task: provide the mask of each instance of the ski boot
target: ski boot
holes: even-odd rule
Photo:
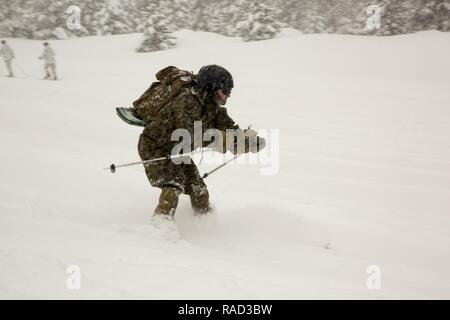
[[[156,207],[154,212],[154,216],[164,216],[168,218],[173,219],[177,205],[178,205],[178,200],[180,193],[178,189],[172,188],[163,188],[160,195],[159,200],[158,206]]]
[[[192,206],[194,213],[194,215],[199,216],[205,215],[213,211],[213,209],[210,205],[209,200],[209,194],[206,188],[201,190],[201,192],[198,192],[194,194],[190,195],[191,206]]]

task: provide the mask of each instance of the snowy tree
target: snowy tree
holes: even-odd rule
[[[229,36],[235,36],[239,35],[239,31],[236,27],[240,21],[245,20],[242,18],[243,14],[243,10],[241,10],[242,0],[238,1],[228,1],[230,2],[226,7],[221,10],[222,25],[221,30],[222,34]]]
[[[9,3],[9,7],[3,4],[2,12],[6,19],[0,22],[0,28],[7,31],[8,35],[14,37],[20,37],[36,39],[43,39],[58,38],[59,35],[64,34],[67,38],[71,33],[65,29],[66,25],[66,15],[65,11],[70,0],[59,0],[55,1],[49,0],[38,0],[34,1],[28,0],[19,0],[13,5]]]
[[[129,0],[110,0],[106,2],[101,10],[94,14],[93,25],[95,30],[98,35],[109,35],[129,33],[134,31],[134,20],[129,13],[132,6],[133,2]]]
[[[148,22],[148,15],[156,11],[165,16],[167,29],[172,32],[182,29],[192,29],[192,9],[194,6],[193,2],[188,0],[150,0],[152,1],[136,0],[136,14],[133,13],[134,19],[137,21],[135,29],[138,32],[144,32]]]
[[[147,16],[144,34],[143,35],[144,39],[141,44],[139,48],[137,48],[137,52],[148,52],[162,50],[170,48],[175,46],[175,37],[173,36],[169,26],[168,20],[164,14],[159,10],[153,8],[147,12]]]
[[[105,5],[105,0],[99,0],[95,1],[85,1],[78,3],[81,10],[81,24],[83,29],[86,30],[85,33],[87,35],[93,35],[97,34],[97,30],[95,29],[99,26],[96,25],[95,14],[102,10],[106,4]]]
[[[209,12],[209,16],[206,20],[205,26],[204,27],[204,31],[216,33],[221,34],[225,34],[224,29],[223,13],[223,9],[215,6],[210,8]]]
[[[416,31],[416,30],[437,29],[436,11],[437,1],[432,0],[422,1],[424,0],[419,0],[415,9],[413,20],[411,24],[412,29]]]
[[[279,0],[275,3],[281,10],[279,17],[281,21],[285,23],[289,26],[308,33],[319,32],[325,32],[329,25],[327,19],[327,12],[335,5],[337,5],[346,0],[340,1],[338,2],[334,0]]]
[[[184,28],[191,28],[192,24],[191,11],[194,6],[194,2],[187,0],[160,0],[154,2],[159,11],[166,16],[168,27],[171,31],[175,31]]]
[[[360,33],[364,27],[361,23],[361,18],[365,19],[367,18],[361,15],[360,19],[358,19],[357,11],[358,10],[354,8],[357,7],[352,0],[343,0],[333,5],[327,12],[326,15],[326,31],[330,33],[345,33],[356,34]],[[365,7],[363,4],[364,9],[362,9],[361,13],[365,13]],[[325,28],[322,25],[321,28]]]
[[[175,0],[170,2],[173,4],[174,10],[173,14],[174,18],[174,25],[175,25],[177,29],[192,29],[192,25],[193,21],[192,16],[192,10],[194,6],[194,1],[190,0]]]
[[[205,0],[193,0],[196,2],[195,3],[192,9],[193,13],[193,17],[192,30],[197,31],[207,31],[207,27],[208,10],[209,10],[208,6],[208,2]]]
[[[436,9],[436,13],[438,17],[438,22],[437,29],[441,31],[450,31],[450,0],[443,0],[437,5]]]
[[[32,39],[39,39],[67,38],[73,35],[66,27],[67,16],[66,11],[70,4],[70,0],[59,0],[55,1],[49,0],[41,0],[36,2],[34,9],[35,15],[32,16],[35,18],[37,28],[33,32]]]
[[[13,35],[14,30],[14,26],[13,19],[15,15],[11,6],[11,2],[0,2],[0,36],[3,37],[9,37]]]
[[[382,4],[382,8],[381,29],[376,32],[377,35],[391,35],[402,34],[408,32],[409,27],[412,14],[413,14],[414,6],[410,1],[385,0]]]
[[[264,40],[273,38],[278,33],[279,33],[282,25],[279,21],[277,17],[279,10],[262,3],[252,2],[249,6],[244,20],[239,22],[236,27],[239,31],[239,35],[246,41]]]
[[[14,4],[10,2],[2,2],[1,6],[1,10],[2,14],[6,17],[6,20],[0,20],[0,26],[2,29],[2,34],[5,34],[6,36],[22,38],[33,38],[33,33],[37,28],[36,12],[34,8],[35,3],[30,0],[21,0]]]
[[[450,0],[418,0],[418,3],[416,5],[412,24],[412,28],[414,31],[425,30],[430,29],[445,30],[445,25],[449,26],[450,20]]]
[[[299,24],[302,19],[302,15],[305,7],[306,2],[301,0],[279,0],[275,3],[280,9],[280,13],[279,15],[280,21],[287,23],[290,27],[294,28],[299,29]]]
[[[320,12],[318,7],[316,6],[312,6],[306,10],[304,15],[304,19],[300,24],[300,30],[305,33],[321,33],[326,31],[327,27],[327,22],[325,17]]]

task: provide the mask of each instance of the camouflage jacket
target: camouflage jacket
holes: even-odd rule
[[[194,138],[194,121],[201,121],[201,130],[202,134],[209,129],[217,129],[223,132],[228,129],[241,131],[238,126],[228,114],[226,108],[218,105],[205,91],[197,88],[195,83],[185,88],[159,111],[146,125],[142,134],[149,140],[148,148],[151,150],[159,149],[163,154],[170,154],[174,146],[181,142],[177,140],[172,142],[172,133],[177,129],[185,129],[190,133],[191,141],[191,151],[209,145],[211,141],[202,142],[202,137]]]

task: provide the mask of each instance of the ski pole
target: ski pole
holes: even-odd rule
[[[233,157],[233,158],[226,161],[222,164],[215,168],[209,172],[205,173],[202,177],[203,179],[209,176],[213,173],[217,171],[231,162],[241,155],[242,154],[238,154]],[[251,129],[251,125],[250,126],[249,124],[248,129]]]
[[[195,153],[207,151],[217,151],[213,148],[210,148],[210,149],[195,151],[188,153],[184,154],[172,155],[174,156],[168,155],[163,157],[152,159],[142,161],[123,164],[118,165],[112,164],[108,167],[103,169],[105,170],[109,170],[112,172],[110,173],[115,173],[116,169],[117,168],[136,165],[140,164],[144,164],[157,161],[165,160],[169,160],[171,159],[180,157]],[[205,178],[225,166],[229,163],[231,162],[241,155],[242,154],[238,154],[233,157],[233,158],[226,161],[222,164],[215,168],[209,172],[205,173],[201,178]],[[251,125],[249,125],[247,129],[251,129]]]
[[[222,164],[215,168],[209,172],[205,173],[202,177],[202,179],[204,179],[211,175],[211,174],[215,172],[226,165],[234,160],[242,154],[237,154],[239,155],[236,155],[231,159],[228,160]]]
[[[175,155],[169,155],[162,157],[147,160],[122,164],[117,165],[113,164],[106,168],[103,169],[106,170],[110,170],[113,174],[116,170],[116,168],[131,166],[135,165],[142,164],[164,160],[168,160],[180,157],[187,156],[187,155],[200,152],[200,151],[193,151],[193,152]],[[214,151],[215,149],[212,148],[201,151]]]

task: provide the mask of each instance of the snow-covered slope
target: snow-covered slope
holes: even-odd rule
[[[0,78],[0,298],[240,298],[244,299],[343,298],[450,298],[450,59],[450,34],[434,32],[392,37],[366,37],[335,35],[305,35],[287,30],[275,40],[247,43],[209,33],[178,32],[178,48],[140,55],[133,50],[140,42],[140,35],[96,37],[54,42],[61,82],[41,81],[42,67],[37,57],[43,48],[40,42],[14,39],[8,40],[17,53],[16,79]],[[229,114],[243,127],[252,124],[254,128],[279,129],[279,173],[261,176],[260,166],[239,164],[229,166],[206,179],[217,214],[201,219],[193,218],[188,198],[182,196],[176,218],[181,238],[177,243],[159,241],[149,221],[159,193],[149,185],[141,166],[130,167],[113,174],[102,169],[110,164],[139,160],[136,147],[140,129],[126,125],[115,116],[114,107],[129,105],[154,79],[155,72],[169,64],[197,72],[203,64],[222,64],[234,74],[235,87],[228,105]],[[66,284],[70,264],[81,267],[81,290],[68,290]],[[369,265],[379,266],[381,273],[381,290],[369,290],[366,285]],[[200,164],[202,173],[212,166]]]

